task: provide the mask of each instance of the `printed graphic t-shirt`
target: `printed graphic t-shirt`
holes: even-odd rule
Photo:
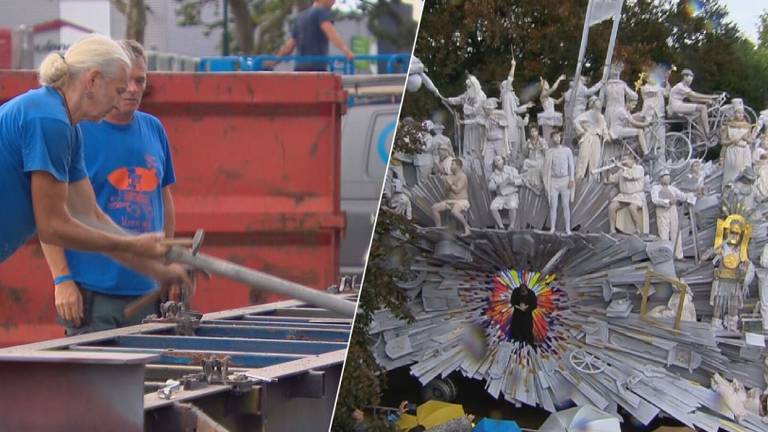
[[[82,137],[79,127],[71,125],[63,97],[52,87],[45,86],[27,92],[0,106],[0,194],[5,204],[0,215],[0,263],[10,256],[36,232],[31,193],[31,182],[32,172],[39,171],[47,172],[60,182],[77,182],[87,176],[83,159]]]
[[[163,230],[164,218],[162,194],[162,188],[175,183],[175,176],[166,133],[159,120],[154,116],[137,111],[132,122],[126,125],[113,124],[107,121],[81,123],[85,163],[99,206],[116,223],[127,230],[135,233],[158,232]],[[153,280],[124,266],[105,255],[67,250],[66,254],[71,272],[77,282],[94,291],[116,295],[142,295],[157,286]]]

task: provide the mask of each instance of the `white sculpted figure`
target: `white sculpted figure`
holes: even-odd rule
[[[756,174],[752,167],[746,167],[738,176],[735,181],[728,185],[723,192],[723,199],[733,204],[738,204],[749,210],[754,209],[760,197],[760,193],[755,183],[758,179]]]
[[[561,82],[566,78],[565,75],[560,75],[556,81],[552,86],[542,77],[540,77],[540,83],[541,87],[540,100],[543,111],[537,115],[538,123],[542,128],[543,136],[545,140],[550,141],[550,136],[554,128],[560,128],[563,124],[563,114],[555,111],[555,105],[561,103],[564,98],[555,99],[551,96],[557,89]]]
[[[667,305],[660,305],[655,307],[648,312],[648,316],[655,318],[668,318],[673,319],[677,316],[681,294],[678,290],[675,290],[668,301]],[[683,310],[681,317],[681,321],[687,321],[696,322],[697,320],[695,306],[693,302],[693,294],[691,289],[687,289],[684,298]]]
[[[659,174],[659,178],[660,184],[654,185],[651,189],[651,199],[656,208],[656,219],[659,238],[670,241],[673,247],[675,258],[679,259],[683,259],[683,252],[681,236],[679,230],[678,204],[686,202],[695,203],[695,197],[691,194],[686,194],[675,187],[671,185],[671,178],[668,170],[662,170]]]
[[[625,107],[616,111],[615,118],[610,130],[613,138],[621,138],[636,137],[639,143],[643,156],[647,155],[649,151],[646,141],[646,128],[650,125],[650,121],[636,119],[630,111],[636,106],[636,99],[628,99]]]
[[[404,215],[409,221],[412,217],[412,207],[410,198],[405,187],[404,182],[398,175],[396,171],[388,169],[384,192],[386,201],[388,204],[388,208],[397,214]]]
[[[413,158],[413,164],[416,169],[416,183],[421,184],[426,181],[426,180],[432,171],[435,160],[435,154],[436,146],[431,131],[434,127],[434,125],[431,121],[427,121],[424,123],[426,131],[420,134],[421,152],[414,155]]]
[[[443,133],[445,126],[439,123],[433,123],[432,130],[434,134],[431,138],[432,148],[432,153],[434,158],[433,169],[432,173],[441,173],[438,166],[437,166],[443,159],[440,154],[440,149],[442,148],[447,151],[450,156],[454,158],[454,153],[451,141],[447,136],[443,135]],[[441,172],[447,174],[450,170],[450,162],[447,166],[447,171]]]
[[[681,72],[683,79],[670,90],[668,110],[669,114],[675,114],[685,116],[689,116],[693,115],[698,116],[697,120],[707,136],[710,134],[709,123],[707,112],[707,104],[719,97],[719,95],[706,95],[693,91],[690,86],[693,82],[694,74],[690,69],[685,69]]]
[[[438,159],[437,163],[433,167],[433,173],[437,175],[451,175],[451,168],[455,155],[449,139],[443,136],[445,140],[436,141]],[[441,135],[439,134],[435,138]]]
[[[482,125],[476,120],[483,115],[483,104],[487,98],[481,87],[480,83],[473,75],[469,75],[465,83],[466,87],[466,91],[462,94],[458,96],[445,99],[443,100],[451,105],[462,105],[463,118],[465,123],[463,138],[463,154],[472,154],[476,159],[481,157],[480,149],[482,138]]]
[[[501,107],[507,119],[508,127],[508,138],[510,153],[509,159],[513,165],[517,164],[525,142],[525,127],[528,122],[527,110],[535,104],[531,102],[521,105],[519,100],[514,92],[513,85],[516,62],[512,58],[511,67],[507,79],[501,82],[500,87],[500,91]],[[525,113],[525,118],[519,117]]]
[[[513,229],[516,219],[517,209],[519,205],[518,188],[522,184],[522,180],[516,168],[506,165],[503,156],[496,156],[493,160],[493,171],[490,176],[489,185],[489,190],[496,195],[490,205],[491,213],[498,229],[504,229],[500,211],[505,209],[509,211],[510,229]]]
[[[651,121],[651,125],[647,132],[648,142],[650,149],[663,148],[666,133],[664,124],[665,114],[665,97],[668,97],[671,87],[667,79],[665,80],[664,87],[659,83],[660,80],[654,72],[648,75],[648,81],[640,88],[643,104],[641,112],[644,118]],[[668,79],[669,72],[665,75]]]
[[[701,197],[705,195],[706,189],[705,183],[707,171],[699,159],[693,159],[690,163],[689,168],[678,183],[680,188],[686,192],[694,193],[697,197]]]
[[[731,383],[717,373],[715,373],[711,379],[710,387],[718,394],[725,405],[733,414],[735,419],[738,423],[742,422],[743,418],[749,413],[760,416],[760,392],[756,389],[751,389],[747,391],[742,383],[735,378]]]
[[[606,120],[609,130],[612,130],[614,126],[619,120],[620,112],[625,109],[627,98],[637,100],[639,96],[624,82],[619,78],[623,69],[623,63],[616,63],[611,68],[609,78],[605,83],[601,91],[602,98],[604,99],[605,113]]]
[[[762,132],[758,138],[755,143],[755,148],[752,154],[753,164],[757,164],[761,159],[763,155],[768,154],[768,132]]]
[[[423,83],[426,89],[438,97],[442,98],[438,90],[426,73],[426,69],[423,63],[416,56],[411,56],[410,65],[408,72],[408,77],[406,86],[408,91],[413,92],[418,91]]]
[[[463,171],[463,164],[462,160],[458,158],[453,158],[451,168],[451,174],[444,177],[448,187],[446,200],[437,203],[432,206],[432,214],[437,227],[442,226],[440,212],[447,210],[463,225],[464,231],[462,236],[467,236],[471,234],[469,226],[463,212],[469,210],[470,204],[468,197],[468,180],[466,175]]]
[[[602,108],[602,104],[598,98],[593,96],[589,101],[589,110],[576,117],[574,124],[576,132],[579,137],[579,147],[578,160],[576,170],[576,178],[584,178],[593,170],[600,168],[604,141],[608,140],[610,136],[604,116],[601,112]]]
[[[721,152],[720,160],[723,167],[723,175],[722,184],[724,188],[730,183],[734,181],[745,168],[752,165],[752,157],[749,142],[752,125],[747,120],[744,110],[743,102],[739,98],[732,101],[734,108],[733,117],[725,123],[721,129],[720,143],[722,147]]]
[[[566,233],[570,235],[570,205],[574,197],[573,190],[575,183],[575,171],[573,155],[571,149],[563,145],[561,133],[558,129],[552,132],[552,141],[554,145],[546,154],[542,175],[544,184],[544,188],[549,200],[550,213],[549,218],[551,234],[555,232],[557,221],[557,213],[558,201],[562,206]]]
[[[768,244],[763,249],[760,257],[759,266],[756,270],[757,278],[758,276],[759,288],[760,312],[762,319],[763,330],[768,332]]]
[[[636,232],[647,234],[649,230],[647,204],[644,189],[644,179],[645,173],[642,165],[636,163],[633,155],[627,153],[608,178],[608,183],[618,183],[620,193],[614,197],[608,207],[609,215],[610,233],[616,233],[617,223],[626,228],[621,230],[628,233]],[[619,212],[623,209],[627,209],[629,217],[624,217],[619,221]]]
[[[754,191],[755,199],[760,202],[768,201],[768,153],[763,153],[760,157],[760,159],[754,162],[754,169],[757,178],[754,186],[755,190]]]
[[[523,161],[523,183],[537,195],[541,193],[543,185],[542,175],[542,171],[545,159],[545,155],[548,150],[547,144],[540,136],[537,124],[531,124],[529,128],[529,133],[530,137],[527,142],[528,152],[528,158]]]
[[[493,161],[496,156],[501,156],[506,159],[509,154],[507,135],[507,119],[503,111],[497,109],[498,98],[489,98],[484,103],[484,107],[483,117],[477,119],[484,128],[484,137],[482,147],[482,151],[484,163],[484,168],[486,176],[490,176],[492,169]]]
[[[604,81],[600,81],[592,87],[586,87],[587,78],[583,74],[578,80],[576,86],[578,90],[575,101],[573,103],[573,111],[571,116],[568,111],[571,106],[571,99],[574,93],[574,81],[569,85],[569,89],[564,93],[565,108],[567,121],[573,123],[573,121],[586,111],[588,107],[588,102],[591,97],[597,95],[604,84]]]

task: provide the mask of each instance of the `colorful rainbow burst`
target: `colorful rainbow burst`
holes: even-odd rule
[[[512,309],[510,303],[510,296],[513,290],[523,283],[527,284],[537,297],[537,308],[533,312],[533,325],[534,337],[537,344],[544,344],[549,347],[553,346],[561,336],[549,330],[557,328],[558,314],[567,294],[551,284],[556,280],[556,275],[550,274],[543,276],[538,272],[511,269],[501,271],[494,275],[490,284],[492,290],[488,298],[488,306],[485,310],[485,314],[489,321],[489,326],[498,332],[497,336],[503,340],[509,340],[511,336],[511,323]]]

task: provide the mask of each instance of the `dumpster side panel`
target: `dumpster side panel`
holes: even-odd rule
[[[172,187],[176,212],[176,236],[191,236],[198,227],[206,231],[202,252],[232,261],[323,290],[338,278],[340,236],[346,222],[340,208],[340,119],[346,100],[339,78],[330,74],[261,74],[151,73],[142,110],[158,117],[167,129],[178,182]],[[0,345],[9,345],[61,336],[63,330],[55,324],[52,281],[38,245],[33,241],[0,267]],[[200,281],[192,306],[206,312],[277,300],[275,296],[215,276],[211,281]],[[37,86],[33,72],[0,71],[0,103]]]

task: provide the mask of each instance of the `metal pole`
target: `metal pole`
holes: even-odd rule
[[[613,18],[612,30],[605,62],[606,78],[609,76],[611,69],[611,65],[613,54],[614,49],[622,10],[623,6],[623,0],[621,0],[618,5],[617,10]]]
[[[571,97],[566,107],[566,120],[564,136],[566,139],[566,145],[570,147],[570,141],[572,130],[572,124],[567,119],[571,119],[573,122],[573,114],[575,107],[578,91],[583,61],[585,56],[588,39],[590,13],[592,9],[592,1],[590,0],[586,11],[580,47],[576,70],[573,81],[573,87]]]
[[[254,287],[306,302],[315,306],[336,312],[346,317],[354,317],[356,310],[356,304],[338,297],[289,281],[261,272],[220,259],[202,254],[194,254],[187,250],[179,248],[172,248],[167,257],[172,261],[188,265],[194,268],[206,271],[212,274],[218,274]]]
[[[222,56],[229,56],[229,43],[228,20],[228,0],[223,0],[223,37]]]

